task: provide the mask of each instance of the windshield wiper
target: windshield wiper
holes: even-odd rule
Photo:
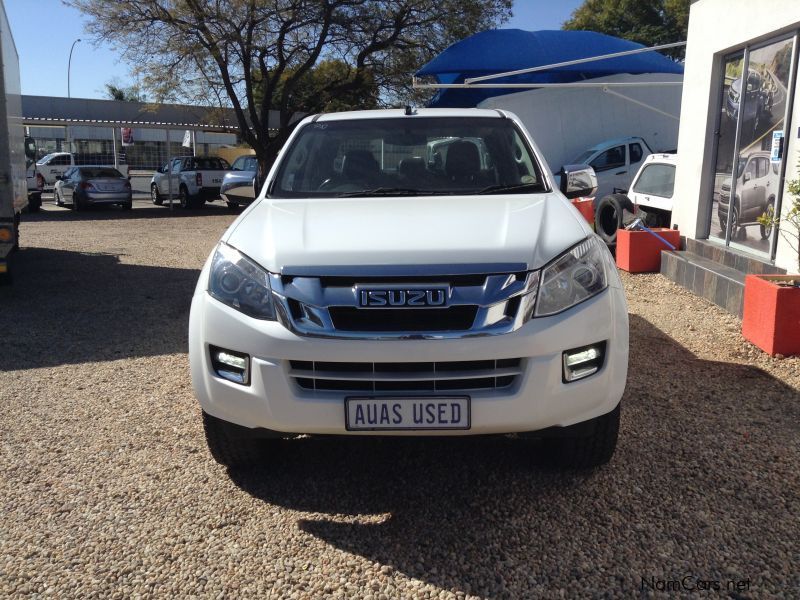
[[[538,183],[521,183],[523,184],[500,185],[492,185],[482,189],[475,194],[487,194],[499,192],[519,192],[529,190],[533,190],[542,191],[543,189],[542,185]]]
[[[341,197],[380,196],[411,196],[436,194],[436,192],[411,188],[380,187],[379,188],[342,193],[336,196]]]

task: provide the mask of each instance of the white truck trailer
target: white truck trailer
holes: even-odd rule
[[[580,82],[591,86],[582,88],[568,87],[543,88],[492,97],[480,103],[479,108],[502,109],[509,110],[519,117],[535,139],[551,169],[555,171],[562,165],[575,163],[578,158],[585,158],[593,153],[587,151],[604,143],[621,138],[639,137],[645,140],[649,150],[656,153],[675,151],[677,144],[683,75],[663,73],[626,74],[622,73]],[[604,173],[604,165],[596,164],[592,165],[597,173],[599,188],[596,200],[614,192],[614,187],[626,192],[642,161],[623,158],[623,166]],[[613,185],[604,185],[608,174],[614,177]]]
[[[18,234],[20,213],[28,202],[28,191],[25,156],[27,151],[22,120],[21,99],[21,88],[18,55],[2,0],[0,0],[0,61],[3,67],[0,73],[0,283],[10,283],[10,259],[18,244]]]

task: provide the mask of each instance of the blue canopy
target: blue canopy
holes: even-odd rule
[[[417,72],[417,77],[432,76],[439,83],[462,83],[467,78],[551,64],[641,48],[642,44],[591,31],[573,31],[547,30],[530,32],[517,29],[501,29],[481,32],[453,44]],[[515,76],[490,80],[483,83],[550,83],[571,82],[622,73],[636,74],[647,73],[661,73],[684,74],[682,65],[655,51],[585,63]],[[433,107],[473,107],[486,98],[521,91],[518,89],[441,89],[429,104]]]

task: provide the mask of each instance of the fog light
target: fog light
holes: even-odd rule
[[[591,345],[565,351],[562,358],[563,366],[563,382],[567,383],[579,380],[594,374],[599,371],[603,364],[605,352],[605,348],[606,342]]]
[[[0,229],[0,241],[5,243],[13,241],[14,235],[13,228],[11,227],[2,226]]]
[[[220,377],[229,381],[242,385],[249,385],[250,356],[246,354],[211,346],[210,353],[212,366],[216,374]]]

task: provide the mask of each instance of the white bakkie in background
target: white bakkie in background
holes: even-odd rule
[[[440,436],[514,433],[543,438],[545,454],[566,467],[593,467],[611,459],[619,429],[619,403],[625,387],[628,361],[628,314],[623,289],[609,251],[559,189],[531,138],[514,115],[494,109],[409,109],[316,115],[302,120],[280,153],[257,200],[230,226],[202,269],[192,302],[189,336],[192,381],[201,405],[208,446],[215,459],[230,467],[260,460],[271,439],[301,434]],[[591,167],[565,167],[561,188],[570,196],[590,196],[597,184]],[[447,139],[447,153],[426,152]]]

